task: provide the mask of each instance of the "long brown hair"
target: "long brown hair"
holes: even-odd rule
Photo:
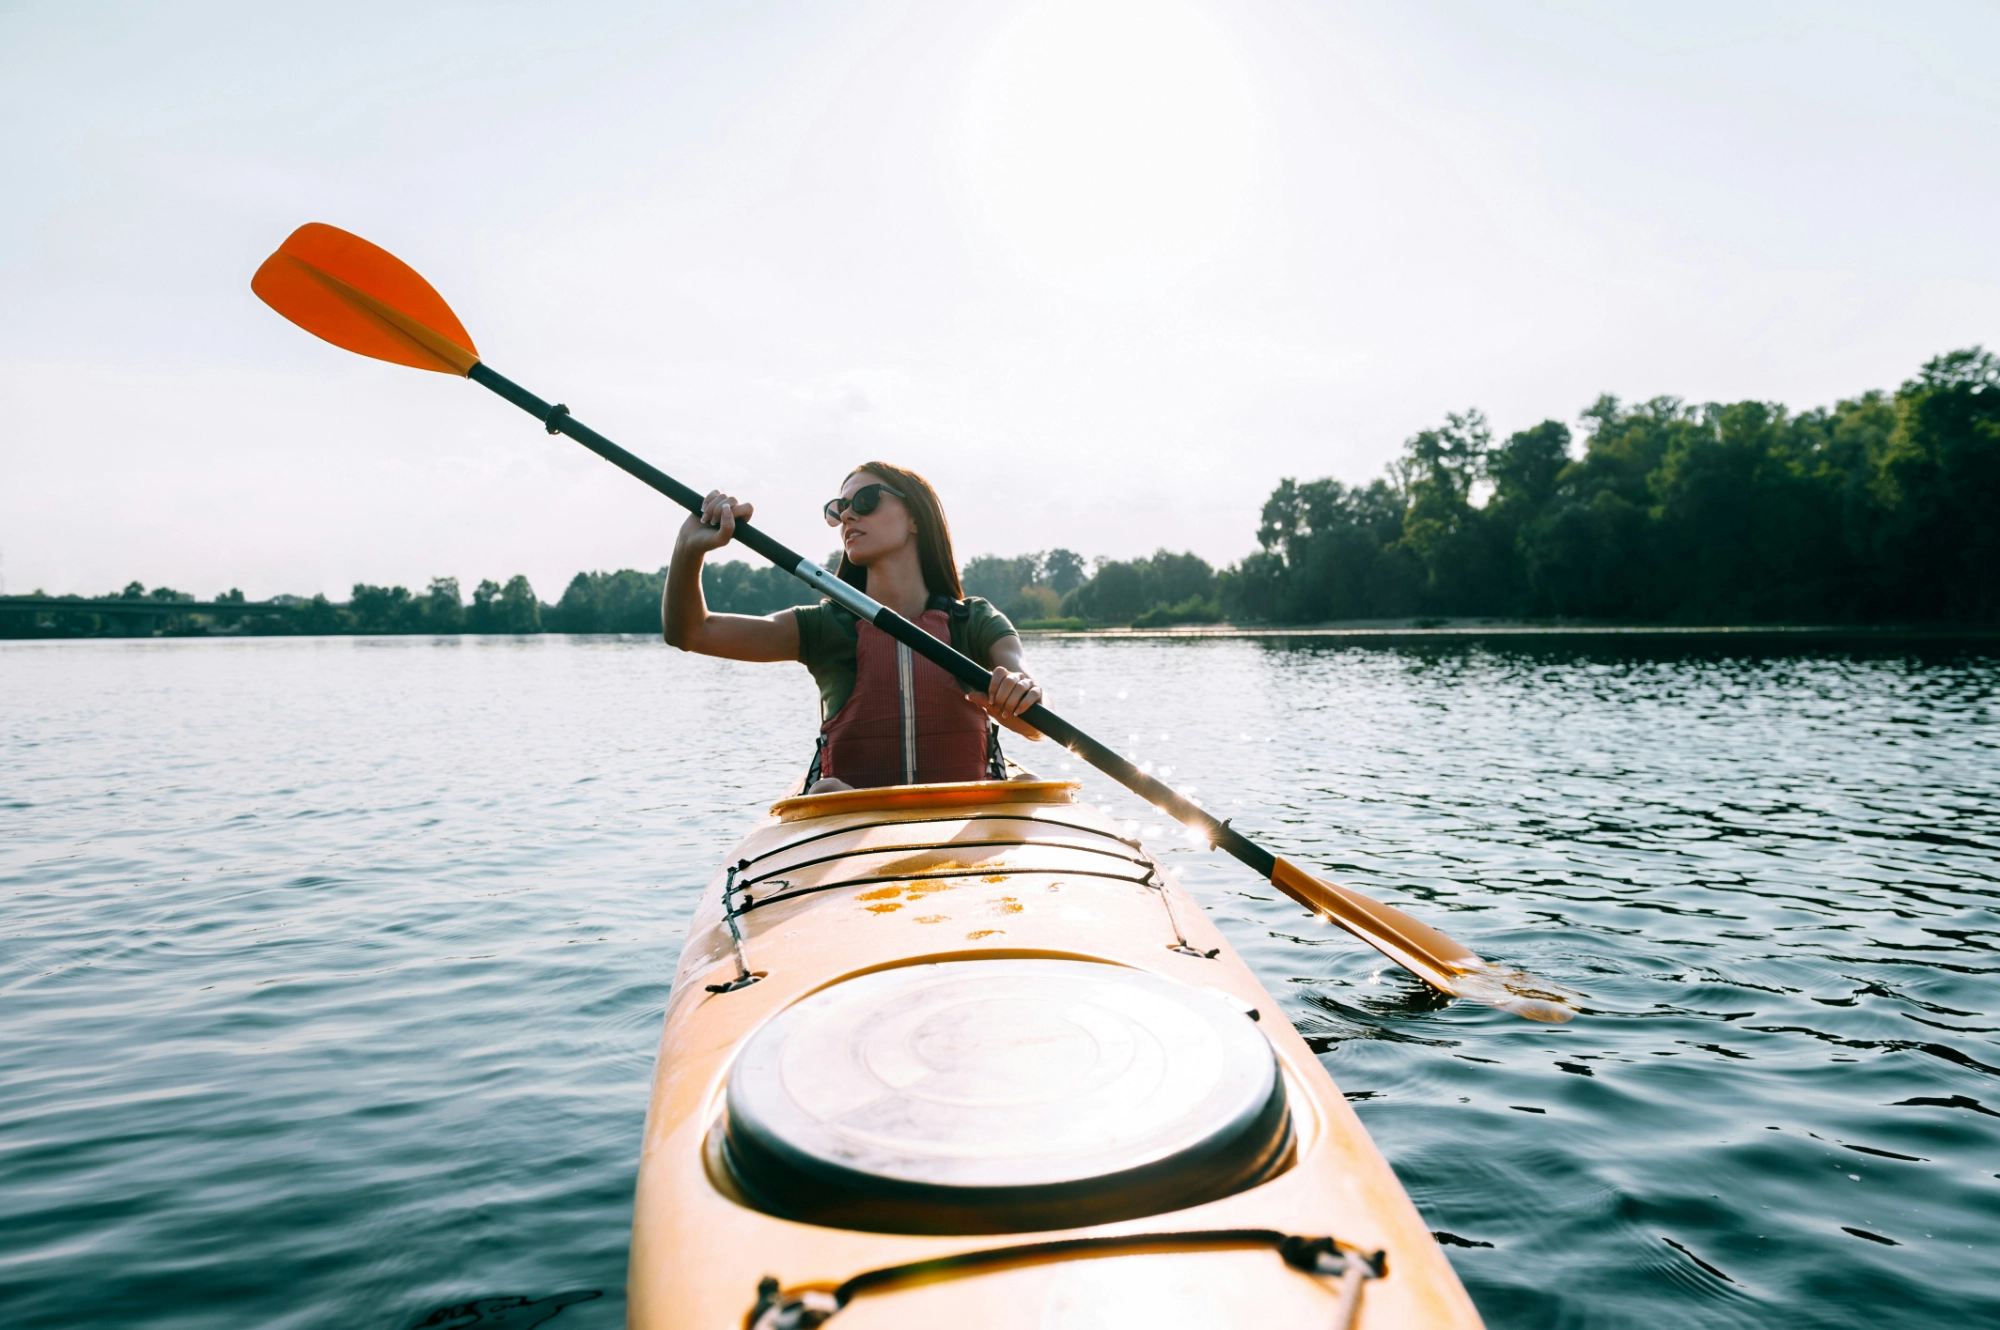
[[[903,501],[914,519],[921,573],[928,591],[957,601],[965,598],[956,563],[948,523],[934,488],[917,472],[871,460],[854,468],[848,476],[863,473],[872,474],[903,494]],[[850,562],[843,549],[837,571],[838,578],[865,592],[867,588],[867,570]]]

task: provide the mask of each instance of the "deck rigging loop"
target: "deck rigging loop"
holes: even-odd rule
[[[800,860],[788,860],[778,867],[751,876],[747,869],[773,855],[825,837],[897,823],[878,823],[807,837],[737,864],[731,871],[733,885],[724,890],[725,915],[734,932],[739,918],[756,906],[838,888],[961,876],[967,871],[957,867],[937,871],[854,877],[753,897],[748,888],[765,884],[788,889],[792,883],[777,876],[847,859],[886,854],[961,849],[961,841],[943,840],[891,848],[864,844]],[[1119,854],[1088,845],[1068,844],[1064,849],[1116,858],[1144,871],[1136,880],[1122,873],[1083,869],[1051,869],[983,864],[980,871],[1010,876],[1022,873],[1057,873],[1131,881],[1159,895],[1174,940],[1166,949],[1196,958],[1216,959],[1221,949],[1200,950],[1191,944],[1178,922],[1160,864],[1139,841],[1099,831],[1099,835],[1125,846],[1135,853]],[[1011,838],[974,842],[978,848],[989,850],[1036,846],[1042,842]],[[1096,830],[1060,822],[1022,818],[1077,830]],[[731,891],[741,890],[741,906],[731,905]],[[738,885],[734,874],[745,873]]]
[[[817,841],[891,827],[995,821],[1025,822],[1079,832],[1117,842],[1140,854],[1144,853],[1144,843],[1137,838],[1125,836],[1107,828],[1020,813],[970,813],[955,811],[927,817],[898,817],[840,826],[783,843],[743,861],[743,867]]]
[[[1191,945],[1184,935],[1174,913],[1167,885],[1160,877],[1160,866],[1148,856],[1147,875],[1141,884],[1157,893],[1165,911],[1169,925],[1175,940],[1168,950],[1197,958],[1214,959],[1219,955],[1219,948],[1203,951]]]
[[[744,879],[744,888],[775,879],[776,874],[792,874],[825,864],[870,856],[907,856],[926,852],[974,849],[997,850],[1050,846],[1050,842],[1020,838],[984,840],[976,842],[940,841],[893,846],[865,845],[835,851],[808,859],[788,860],[778,867]],[[1088,845],[1058,844],[1062,850],[1107,857],[1137,867],[1147,866],[1147,859],[1129,854],[1121,854]],[[949,875],[959,872],[987,871],[988,865],[976,864],[969,869],[927,874],[902,874],[903,878]],[[1004,865],[992,865],[994,871],[1015,872],[1058,871],[1029,868],[1009,868]],[[862,881],[857,878],[821,885],[830,886]],[[893,878],[876,878],[868,880],[897,880]]]
[[[1141,879],[1124,874],[1072,868],[1013,868],[1003,865],[984,866],[973,870],[955,868],[936,871],[864,876],[798,887],[786,879],[770,878],[753,879],[757,883],[767,883],[789,889],[757,897],[743,894],[740,906],[728,918],[732,921],[740,918],[752,909],[794,900],[811,895],[847,888],[893,883],[910,883],[972,877],[994,878],[1033,875],[1069,878],[1080,877],[1098,878],[1135,885],[1144,885]]]
[[[740,913],[733,900],[738,872],[748,865],[746,861],[729,867],[722,899],[724,917],[728,927],[738,972],[734,979],[726,983],[706,985],[705,991],[719,994],[738,990],[755,983],[764,975],[749,971],[738,921]],[[748,908],[748,896],[744,908]]]
[[[882,1268],[855,1275],[833,1289],[809,1288],[786,1294],[778,1278],[768,1275],[759,1281],[756,1301],[746,1321],[748,1330],[816,1330],[859,1296],[911,1283],[929,1282],[1066,1257],[1089,1258],[1136,1254],[1152,1250],[1188,1251],[1264,1247],[1275,1249],[1287,1265],[1306,1274],[1335,1281],[1336,1309],[1329,1330],[1351,1330],[1364,1281],[1387,1276],[1386,1252],[1363,1252],[1328,1236],[1306,1237],[1263,1228],[1131,1234],[1056,1240],[980,1250]]]

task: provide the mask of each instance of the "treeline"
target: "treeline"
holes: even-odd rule
[[[630,632],[659,633],[666,568],[650,573],[627,569],[612,573],[579,573],[572,579],[559,602],[544,609],[544,624],[550,632]],[[773,566],[731,561],[704,564],[702,579],[704,597],[711,610],[724,613],[767,614],[795,605],[813,603],[819,596],[790,574]]]
[[[323,597],[316,597],[303,608],[305,619],[325,626],[301,630],[377,634],[414,633],[532,633],[542,631],[542,608],[527,577],[518,574],[502,584],[482,579],[466,604],[456,577],[433,578],[425,592],[414,595],[404,587],[356,584],[346,605],[328,605]]]
[[[966,567],[967,583],[1020,619],[1045,616],[1050,602],[1072,623],[1146,626],[1217,621],[1291,623],[1457,616],[1705,623],[2000,622],[2000,359],[1977,347],[1936,357],[1892,395],[1877,391],[1798,414],[1769,401],[1693,405],[1668,396],[1629,406],[1605,395],[1581,413],[1581,454],[1568,424],[1551,419],[1496,442],[1481,412],[1468,410],[1410,438],[1384,477],[1364,485],[1283,479],[1261,511],[1257,553],[1218,571],[1190,553],[1096,563],[1086,579],[1067,550],[1012,560],[982,557]]]
[[[1769,401],[1692,405],[1668,396],[1629,406],[1605,395],[1582,413],[1582,455],[1573,455],[1570,428],[1552,419],[1496,442],[1476,410],[1410,438],[1387,477],[1361,487],[1330,480],[1282,482],[1264,506],[1257,551],[1221,578],[1222,605],[1231,618],[1294,622],[1432,614],[1578,618],[1703,623],[1804,622],[1992,622],[2000,618],[2000,358],[1977,348],[1936,357],[1893,395],[1875,392],[1798,414]]]
[[[1567,424],[1551,419],[1497,441],[1477,409],[1410,437],[1384,477],[1363,485],[1283,479],[1263,507],[1254,554],[1219,571],[1191,552],[1088,563],[1072,550],[973,558],[961,571],[968,593],[989,599],[1021,627],[1154,626],[1222,621],[1284,623],[1464,616],[1710,623],[2000,622],[2000,359],[1978,347],[1937,357],[1892,395],[1877,391],[1804,412],[1763,401],[1693,405],[1669,396],[1629,405],[1605,395],[1580,414],[1581,449]],[[410,633],[657,632],[664,573],[627,570],[576,574],[556,604],[541,603],[525,577],[479,583],[467,604],[455,579],[435,578],[423,592],[358,584],[345,604],[287,596],[256,606],[232,590],[209,611],[164,614],[156,604],[194,601],[185,593],[133,584],[107,598],[8,598],[0,608],[0,636],[129,631],[135,601],[165,632]],[[815,597],[777,568],[726,561],[704,567],[703,591],[714,610],[763,615]]]
[[[93,636],[160,633],[166,635],[508,634],[626,632],[659,633],[665,570],[578,573],[555,605],[540,602],[528,578],[518,574],[504,583],[482,580],[467,601],[456,578],[436,577],[419,593],[402,586],[353,585],[348,602],[335,602],[326,597],[278,596],[267,602],[249,602],[238,588],[220,594],[210,603],[169,587],[146,588],[136,581],[104,597],[16,597],[0,600],[0,637]],[[762,614],[817,599],[802,583],[775,568],[730,562],[706,565],[702,584],[711,608],[726,612]]]
[[[1030,628],[1078,628],[1116,623],[1145,627],[1217,622],[1224,616],[1218,594],[1229,578],[1192,553],[1176,554],[1162,548],[1152,556],[1123,561],[1100,558],[1088,565],[1073,551],[1060,549],[1012,558],[984,555],[963,566],[962,577],[968,594],[980,596],[994,603],[1018,625]]]

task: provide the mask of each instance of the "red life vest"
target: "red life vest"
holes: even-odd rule
[[[838,778],[857,788],[983,780],[989,777],[989,718],[944,670],[864,620],[857,620],[857,674],[853,691],[841,709],[823,723],[819,775]],[[940,641],[949,641],[949,617],[944,609],[930,608],[914,621]]]

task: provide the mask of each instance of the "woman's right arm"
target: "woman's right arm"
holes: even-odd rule
[[[690,514],[677,535],[664,588],[662,618],[665,642],[691,652],[745,661],[791,661],[800,658],[797,618],[789,608],[766,617],[710,613],[701,586],[702,565],[707,554],[731,541],[737,518],[750,519],[754,505],[737,503],[733,497],[714,491],[707,494],[701,514]]]

